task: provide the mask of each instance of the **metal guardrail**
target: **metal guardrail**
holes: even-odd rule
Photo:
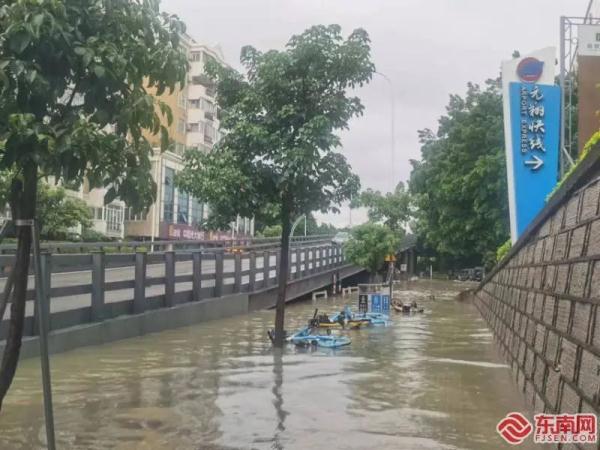
[[[172,240],[150,241],[118,241],[96,242],[58,242],[40,243],[41,250],[53,253],[84,253],[97,250],[114,250],[116,254],[126,251],[134,252],[138,249],[160,251],[183,249],[204,249],[229,248],[234,247],[243,249],[277,247],[280,242],[280,238],[250,238],[219,240]],[[294,237],[290,240],[292,245],[311,243],[315,244],[330,241],[334,235],[315,235]],[[0,244],[0,254],[12,254],[16,249],[16,244]]]
[[[181,303],[219,297],[230,294],[263,290],[275,285],[280,259],[280,251],[271,249],[258,250],[254,249],[244,253],[229,254],[214,250],[185,250],[148,253],[143,251],[124,254],[112,254],[101,251],[85,254],[42,254],[43,264],[46,272],[44,279],[48,280],[46,306],[51,312],[54,302],[70,302],[75,307],[52,312],[50,316],[50,329],[58,329],[108,319],[127,314],[138,314],[148,310],[174,306]],[[342,249],[329,243],[316,246],[297,247],[291,250],[290,280],[307,277],[342,266],[345,261]],[[37,305],[34,305],[33,315],[25,318],[25,335],[36,335]],[[81,272],[76,282],[62,286],[56,286],[59,276],[68,277],[67,271]],[[107,271],[113,268],[121,268],[125,265],[134,270],[131,276],[121,276],[126,272],[118,271],[107,280]],[[0,321],[0,340],[5,339],[9,320]],[[0,265],[6,265],[15,260],[13,255],[0,255]],[[35,290],[30,288],[27,293],[27,301],[35,299]],[[164,287],[164,292],[156,292],[152,292],[152,287]],[[105,301],[112,294],[119,298]],[[117,299],[126,296],[125,300]]]

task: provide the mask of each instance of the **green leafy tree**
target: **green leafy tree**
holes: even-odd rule
[[[350,95],[350,91],[369,81],[374,70],[370,57],[370,41],[366,32],[358,28],[345,40],[338,25],[312,27],[299,35],[293,36],[282,51],[273,50],[263,53],[248,45],[241,50],[241,62],[246,72],[244,77],[231,69],[212,64],[207,68],[217,83],[217,101],[224,110],[221,125],[226,132],[211,153],[188,151],[185,157],[186,166],[178,178],[179,186],[211,205],[212,213],[225,224],[237,216],[256,217],[258,221],[266,224],[273,220],[282,226],[281,251],[284,256],[289,254],[289,236],[292,219],[315,210],[325,211],[333,209],[358,191],[359,183],[343,155],[334,150],[341,145],[338,131],[347,128],[349,120],[363,112],[363,106],[358,98]],[[275,325],[276,345],[283,345],[284,308],[289,266],[288,258],[282,257],[279,275]]]
[[[372,278],[382,269],[385,263],[385,256],[391,254],[395,254],[399,244],[399,237],[396,231],[391,230],[388,226],[385,225],[368,222],[355,227],[351,231],[350,238],[344,247],[345,253],[349,260],[358,266],[366,268],[370,273]]]
[[[62,184],[81,183],[86,177],[91,188],[108,187],[106,202],[119,197],[137,210],[149,205],[155,194],[155,185],[149,178],[151,148],[141,132],[145,129],[161,134],[163,146],[168,145],[168,133],[156,111],[170,117],[169,108],[147,93],[147,88],[155,89],[159,95],[185,81],[187,62],[179,42],[184,26],[177,18],[160,12],[158,0],[137,1],[133,0],[7,0],[0,7],[0,169],[12,172],[8,199],[14,220],[21,221],[35,219],[39,178],[50,176]],[[31,245],[31,232],[29,226],[19,226],[17,230],[17,248],[15,266],[7,283],[13,290],[7,339],[0,369],[0,406],[12,381],[17,365],[22,339]],[[4,303],[11,289],[5,289]]]
[[[360,194],[358,201],[353,203],[353,206],[363,206],[367,208],[369,220],[377,223],[381,222],[394,231],[399,232],[403,231],[411,216],[410,205],[411,207],[410,195],[403,182],[399,182],[394,191],[383,194],[381,192],[368,189]]]
[[[91,227],[91,214],[88,206],[83,200],[69,196],[64,188],[60,187],[51,187],[43,183],[38,186],[37,207],[37,217],[41,226],[40,233],[42,238],[53,240],[66,239],[70,233],[70,229],[80,226],[83,229]]]
[[[478,264],[484,261],[493,263],[497,247],[505,242],[509,234],[509,223],[503,129],[501,92],[497,81],[488,81],[484,90],[474,84],[469,84],[465,99],[455,94],[451,96],[446,115],[440,118],[437,134],[428,129],[420,131],[421,149],[421,161],[411,161],[413,168],[410,180],[410,189],[416,208],[414,228],[425,243],[444,257],[460,264]]]
[[[40,224],[40,232],[41,238],[50,240],[67,239],[70,235],[74,234],[71,230],[77,227],[81,227],[82,231],[92,226],[91,213],[85,202],[78,198],[69,195],[63,186],[51,186],[43,181],[38,181],[37,192],[37,203],[36,207],[37,217]],[[11,170],[0,171],[0,205],[5,205],[9,202],[10,188],[15,175]]]
[[[267,226],[263,228],[262,233],[261,233],[263,237],[280,237],[282,232],[282,228],[281,225],[270,225],[272,226]]]

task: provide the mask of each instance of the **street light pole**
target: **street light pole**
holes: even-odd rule
[[[393,83],[390,78],[386,75],[380,72],[373,72],[380,76],[388,83],[390,90],[390,96],[391,118],[391,178],[392,176],[391,185],[391,190],[393,193],[395,186],[396,182],[395,159],[395,103],[394,92],[395,92]]]

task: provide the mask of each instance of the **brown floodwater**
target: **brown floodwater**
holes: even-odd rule
[[[426,313],[412,316],[394,315],[392,326],[344,331],[352,338],[352,345],[338,350],[306,350],[289,347],[282,353],[274,352],[265,335],[275,316],[272,310],[259,312],[56,355],[51,358],[57,441],[59,450],[245,449],[485,449],[508,448],[495,431],[496,424],[509,411],[527,411],[507,366],[500,360],[493,345],[492,336],[473,305],[453,299],[463,284],[444,282],[416,282],[401,294],[408,299],[415,299],[426,308]],[[43,410],[38,359],[23,360],[0,417],[0,449],[42,449],[44,440]],[[286,308],[288,330],[302,326],[318,306],[322,311],[333,312],[348,302],[356,303],[356,298],[298,302]],[[427,300],[430,293],[435,294],[435,301]],[[526,442],[518,448],[530,448]]]

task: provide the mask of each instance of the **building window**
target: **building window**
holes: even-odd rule
[[[173,223],[174,205],[174,193],[175,195],[174,181],[175,171],[171,168],[165,168],[165,173],[163,190],[164,194],[163,203],[164,210],[163,217],[164,222],[169,223]]]
[[[185,145],[181,143],[175,143],[175,153],[178,155],[183,155],[185,152]]]
[[[203,212],[203,204],[196,199],[197,198],[192,198],[191,220],[191,224],[197,227],[198,227],[202,224]]]
[[[177,223],[182,224],[188,224],[189,206],[189,194],[180,189],[178,197],[178,206]]]
[[[122,207],[114,205],[109,205],[105,207],[106,227],[107,231],[112,232],[121,232],[124,215],[124,211]]]
[[[190,100],[189,101],[189,107],[195,109],[199,109],[200,107],[200,99],[192,99]]]
[[[99,207],[90,207],[91,218],[94,220],[103,220],[103,209],[105,208]]]
[[[185,120],[180,118],[178,121],[177,131],[181,134],[183,134],[185,133],[185,129],[186,123],[185,125]]]
[[[187,100],[187,97],[184,91],[180,91],[178,94],[178,106],[182,108],[185,108]]]
[[[192,51],[190,55],[190,61],[194,62],[198,62],[201,61],[202,55],[203,54],[199,51]]]
[[[213,113],[213,115],[216,111],[216,108],[214,103],[207,100],[201,97],[200,102],[200,108],[204,110],[206,112]]]
[[[208,97],[215,97],[216,95],[216,88],[213,86],[206,86],[205,88],[205,92]]]
[[[215,142],[217,135],[217,130],[209,123],[205,122],[204,125],[204,138],[205,142],[211,144]]]
[[[146,220],[147,216],[148,215],[144,212],[140,213],[134,213],[134,209],[130,207],[125,209],[125,221],[142,221]]]
[[[188,132],[198,132],[199,130],[199,123],[189,123],[188,126]]]

